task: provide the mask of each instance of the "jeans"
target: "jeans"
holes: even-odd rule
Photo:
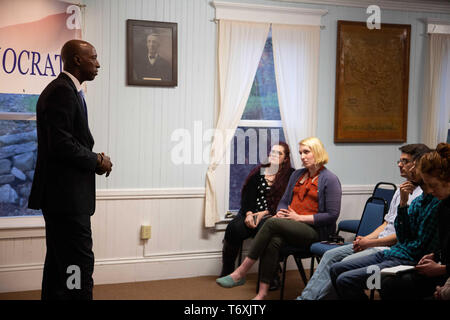
[[[332,299],[336,299],[337,297],[330,278],[330,269],[333,264],[340,261],[346,261],[360,257],[370,255],[383,249],[379,248],[369,248],[360,252],[354,253],[352,243],[346,245],[342,245],[327,251],[323,255],[317,268],[313,275],[308,282],[301,295],[296,300],[309,300]]]
[[[367,279],[374,273],[366,267],[373,266],[377,266],[380,270],[387,267],[391,267],[399,265],[415,265],[414,261],[407,260],[394,257],[385,257],[383,252],[380,252],[367,256],[340,262],[333,264],[330,270],[331,281],[340,299],[351,300],[367,300],[368,298],[364,291],[367,287]]]

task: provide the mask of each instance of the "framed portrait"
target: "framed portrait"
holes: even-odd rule
[[[389,24],[381,24],[379,29],[368,29],[366,22],[338,21],[337,36],[335,114],[334,142],[381,143],[401,143],[406,141],[407,125],[409,70],[410,38],[411,25]]]
[[[177,86],[177,23],[136,20],[129,20],[127,22],[127,81],[128,85],[173,87]]]

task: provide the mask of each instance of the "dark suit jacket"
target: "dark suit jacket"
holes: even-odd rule
[[[97,163],[97,154],[92,152],[94,141],[89,129],[82,101],[78,94],[75,85],[66,74],[62,73],[49,84],[40,95],[37,104],[37,125],[38,151],[36,167],[28,206],[32,209],[43,209],[44,213],[52,213],[76,215],[81,214],[93,214],[95,210],[95,171]]]
[[[172,68],[169,62],[160,56],[157,57],[154,64],[152,66],[150,63],[147,55],[141,55],[136,59],[136,63],[135,74],[138,80],[145,80],[142,78],[159,78],[163,81],[168,81],[172,80]]]

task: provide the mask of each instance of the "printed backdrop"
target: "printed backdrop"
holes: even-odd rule
[[[63,44],[68,40],[81,37],[81,11],[79,7],[71,3],[54,0],[0,0],[0,61],[1,65],[0,72],[0,93],[39,94],[47,84],[59,74],[62,68],[60,50]]]
[[[29,193],[31,189],[36,159],[37,145],[36,126],[34,114],[39,95],[46,85],[58,76],[62,68],[60,50],[65,41],[76,38],[80,40],[82,20],[80,8],[69,2],[53,0],[0,0],[0,181],[0,216],[17,216],[42,214],[41,212],[27,209]]]

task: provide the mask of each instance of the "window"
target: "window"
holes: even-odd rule
[[[449,121],[448,128],[447,143],[450,143],[450,123]]]
[[[31,188],[37,154],[37,142],[35,114],[38,95],[18,94],[0,94],[0,217],[13,216],[36,215],[40,215],[42,211],[32,210],[27,208],[28,202],[28,198]]]
[[[246,178],[251,170],[266,159],[271,147],[272,143],[278,141],[285,141],[279,109],[275,76],[271,33],[269,33],[258,67],[249,97],[246,106],[232,142],[230,155],[229,188],[229,198],[228,205],[229,211],[237,211],[240,207],[241,190]]]

